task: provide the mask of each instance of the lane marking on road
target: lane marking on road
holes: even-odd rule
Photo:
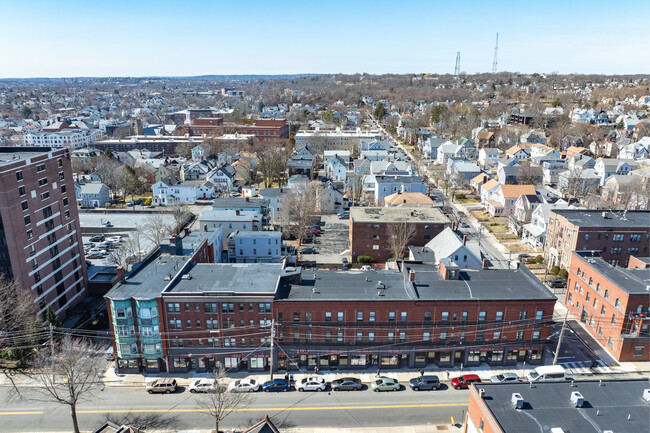
[[[40,415],[44,413],[43,411],[15,411],[11,412],[0,412],[0,416],[3,416],[7,415],[9,416],[14,415]]]
[[[354,410],[406,408],[421,408],[442,407],[467,406],[467,403],[442,403],[440,404],[413,404],[391,405],[374,405],[352,406],[325,406],[303,407],[271,407],[249,408],[237,408],[233,409],[234,412],[287,411],[314,411],[337,410]],[[108,409],[104,410],[78,410],[77,413],[84,414],[119,413],[181,413],[206,412],[202,409]]]

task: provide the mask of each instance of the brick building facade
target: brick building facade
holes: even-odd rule
[[[415,230],[411,239],[407,244],[411,246],[423,246],[446,228],[451,225],[451,221],[441,212],[439,208],[422,206],[400,206],[398,207],[381,207],[371,208],[351,207],[350,212],[350,223],[349,234],[352,260],[356,262],[359,255],[369,255],[377,262],[385,261],[392,257],[389,238],[395,234],[392,230],[403,231],[403,225],[407,224]]]
[[[548,267],[558,266],[561,268],[568,269],[573,251],[584,250],[600,250],[602,259],[611,264],[626,267],[630,256],[648,257],[650,253],[648,249],[650,240],[650,211],[630,211],[620,212],[573,209],[558,209],[550,212],[547,230],[545,257]]]
[[[38,314],[43,317],[49,307],[62,319],[87,295],[88,279],[76,202],[69,149],[31,148],[10,148],[0,148],[2,159],[0,166],[0,254],[0,270],[15,279],[32,293]]]
[[[650,260],[630,257],[629,268],[616,267],[604,261],[601,257],[600,251],[577,251],[572,254],[564,303],[571,313],[583,323],[586,330],[618,361],[650,361],[650,293],[648,289],[650,282]]]

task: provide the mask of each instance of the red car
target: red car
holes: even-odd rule
[[[471,383],[481,383],[481,380],[479,376],[474,374],[470,374],[457,377],[452,379],[451,383],[454,388],[458,390],[461,389],[467,389]]]

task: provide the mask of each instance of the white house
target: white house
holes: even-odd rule
[[[198,162],[204,160],[205,158],[205,150],[203,146],[199,145],[198,145],[191,149],[191,153],[192,159],[194,162]]]
[[[445,164],[448,159],[454,157],[464,157],[464,147],[461,145],[457,145],[450,141],[446,141],[446,142],[439,146],[437,156],[437,161],[440,165]]]
[[[228,261],[231,263],[251,263],[274,262],[279,262],[282,257],[282,233],[279,231],[265,231],[237,230],[229,234],[227,243],[228,245]]]
[[[336,156],[326,161],[326,169],[329,180],[346,182],[347,178],[347,164],[341,156]]]
[[[262,225],[262,218],[257,210],[222,209],[217,210],[211,210],[202,212],[199,217],[200,227],[219,228],[223,229],[223,250],[227,249],[227,244],[228,236],[233,232],[239,230],[245,231],[250,230],[256,231],[261,229]]]
[[[288,187],[280,188],[267,188],[259,191],[259,196],[263,199],[268,200],[269,217],[271,224],[276,225],[281,225],[281,214],[283,205],[283,201],[290,190]]]
[[[206,180],[210,181],[214,185],[216,190],[225,191],[229,191],[232,187],[236,179],[236,169],[227,163],[219,167],[212,169],[206,176]]]
[[[409,248],[409,260],[417,260],[418,249],[422,249],[433,254],[433,262],[439,264],[440,260],[447,258],[452,260],[462,269],[482,269],[482,263],[480,251],[471,251],[467,244],[466,238],[462,238],[449,227],[447,227],[427,243],[424,248],[416,247]]]
[[[199,184],[195,182],[180,183],[175,185],[169,185],[161,181],[156,183],[152,187],[153,195],[152,202],[152,206],[163,206],[186,205],[196,204],[197,199],[197,193]]]
[[[499,161],[500,153],[499,149],[495,148],[480,148],[478,159],[481,166],[485,168],[491,167],[495,167]]]

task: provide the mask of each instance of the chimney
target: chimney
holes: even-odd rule
[[[246,197],[246,202],[250,202],[250,198],[248,197]]]
[[[203,226],[203,231],[206,232],[208,231],[208,226],[209,225],[205,224]]]
[[[240,214],[240,210],[238,209],[234,210],[236,211],[236,215],[239,216]]]
[[[483,259],[482,264],[482,268],[484,269],[488,269],[488,261],[487,259]]]
[[[185,236],[188,236],[190,234],[190,230],[189,228],[185,228],[184,230]]]
[[[603,211],[602,213],[602,217],[603,219],[607,219],[608,218],[607,213],[607,211]]]
[[[280,191],[282,193],[283,193],[283,189],[281,186]]]
[[[118,266],[117,269],[117,278],[119,282],[125,278],[125,268],[122,266]]]
[[[464,246],[465,244],[466,246],[467,237],[466,235],[463,235],[462,241]]]
[[[415,280],[415,274],[414,270],[409,270],[409,280],[410,282],[414,282]]]

